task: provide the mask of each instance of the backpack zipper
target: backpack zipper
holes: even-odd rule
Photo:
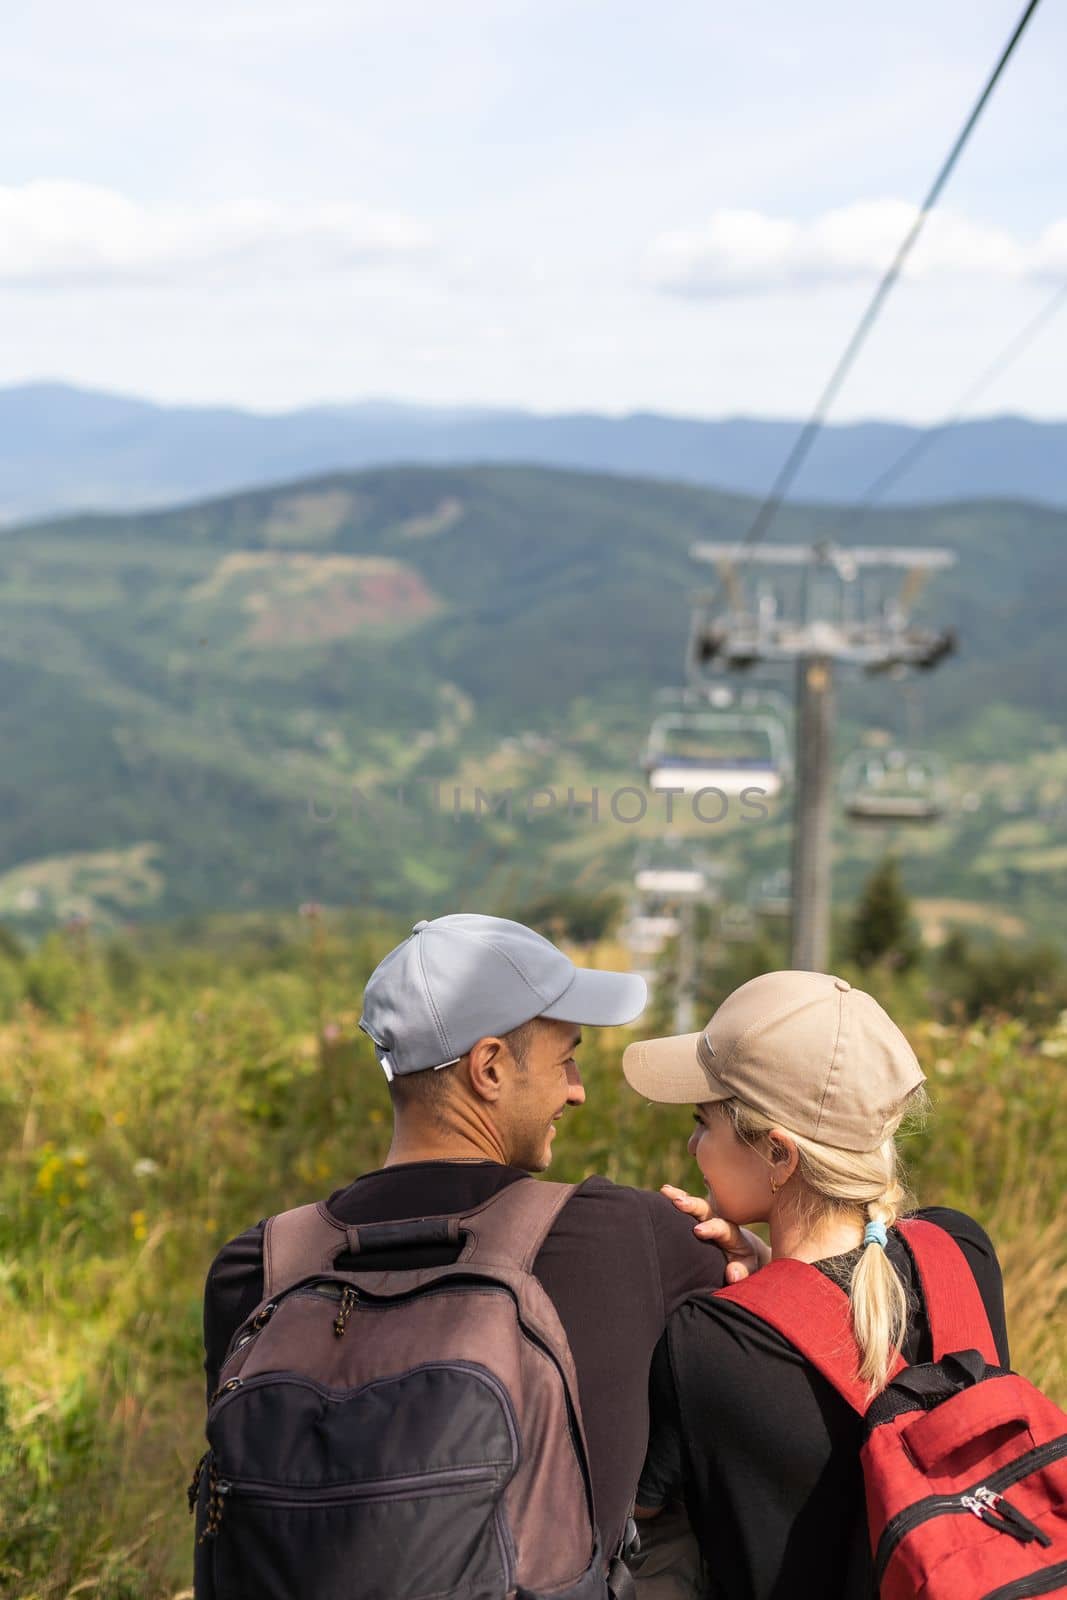
[[[311,1508],[342,1504],[356,1504],[402,1498],[417,1489],[419,1499],[451,1493],[461,1488],[495,1483],[498,1475],[491,1469],[474,1467],[442,1469],[435,1473],[309,1489],[288,1485],[275,1486],[214,1477],[212,1482],[207,1524],[199,1542],[218,1534],[227,1499],[259,1501],[270,1506]]]
[[[1067,1434],[1031,1450],[962,1493],[930,1496],[902,1510],[887,1523],[877,1548],[874,1571],[875,1587],[879,1587],[891,1557],[905,1536],[931,1518],[944,1514],[970,1512],[988,1525],[1025,1543],[1035,1540],[1046,1546],[1052,1543],[1048,1536],[1006,1500],[999,1492],[1067,1454]]]
[[[474,1467],[456,1467],[388,1479],[356,1481],[339,1485],[305,1488],[289,1485],[273,1485],[247,1480],[220,1480],[220,1489],[225,1485],[224,1492],[243,1499],[256,1499],[276,1504],[313,1505],[349,1501],[380,1500],[405,1495],[417,1488],[421,1494],[447,1493],[452,1485],[491,1483],[499,1476],[492,1468]]]
[[[254,1318],[243,1323],[232,1338],[219,1370],[220,1376],[235,1355],[257,1337],[284,1298],[310,1296],[342,1300],[343,1286],[328,1282],[316,1282],[304,1283],[284,1292],[274,1301],[269,1302]]]
[[[211,1400],[216,1414],[230,1403],[239,1390],[247,1391],[270,1384],[292,1384],[309,1388],[329,1399],[346,1399],[357,1391],[356,1387],[332,1388],[300,1373],[269,1371],[256,1374],[248,1379],[236,1376],[225,1383]],[[519,1437],[509,1398],[503,1384],[491,1373],[469,1362],[457,1360],[419,1363],[421,1370],[442,1368],[473,1373],[476,1378],[490,1388],[500,1403],[504,1416],[513,1453],[513,1459],[517,1459],[519,1448]],[[387,1375],[358,1386],[358,1390],[363,1391],[396,1381],[395,1375]]]
[[[1063,1587],[1067,1582],[1067,1561],[1015,1580],[987,1594],[983,1600],[1028,1600],[1028,1598],[1047,1594]]]

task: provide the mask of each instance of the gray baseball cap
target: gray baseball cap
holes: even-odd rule
[[[521,923],[487,915],[458,913],[416,923],[410,936],[383,959],[367,982],[359,1027],[371,1037],[387,1078],[454,1064],[479,1038],[506,1033],[537,1016],[594,1026],[627,1024],[637,1018],[647,1002],[647,983],[635,974],[579,968],[549,941]]]

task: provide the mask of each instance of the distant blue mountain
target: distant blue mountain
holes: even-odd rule
[[[513,410],[439,408],[375,401],[263,415],[228,407],[170,407],[51,382],[0,389],[0,520],[10,522],[57,511],[158,506],[326,471],[399,463],[442,464],[514,462],[681,481],[757,496],[767,490],[797,434],[798,422],[749,418],[703,420],[640,412],[620,418],[580,413],[545,416]],[[914,466],[896,482],[882,503],[899,505],[961,500],[1019,499],[1067,506],[1067,425],[1006,416],[963,423],[931,439]],[[826,427],[794,489],[794,499],[848,504],[860,499],[877,476],[923,438],[923,429],[877,421]]]

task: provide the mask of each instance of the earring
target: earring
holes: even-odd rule
[[[776,1195],[781,1185],[779,1185],[772,1176],[770,1180],[771,1191],[773,1195]]]

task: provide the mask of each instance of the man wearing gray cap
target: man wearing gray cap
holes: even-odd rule
[[[550,942],[521,924],[489,916],[457,914],[415,924],[411,937],[385,957],[367,983],[360,1027],[370,1036],[389,1082],[396,1116],[389,1166],[425,1159],[471,1160],[481,1158],[531,1172],[547,1168],[557,1122],[568,1105],[585,1100],[573,1055],[583,1025],[620,1025],[633,1021],[644,1008],[648,990],[637,975],[578,968]]]
[[[372,1040],[389,1085],[394,1115],[393,1138],[384,1166],[329,1196],[328,1215],[341,1227],[472,1212],[527,1175],[548,1168],[559,1118],[586,1098],[575,1055],[584,1026],[619,1026],[635,1020],[647,1001],[646,983],[632,974],[578,968],[550,942],[516,922],[484,915],[458,914],[416,923],[410,936],[383,959],[367,983],[360,1025]],[[693,1293],[713,1290],[724,1281],[722,1250],[694,1237],[692,1223],[662,1196],[593,1177],[578,1186],[553,1223],[531,1267],[558,1313],[573,1355],[588,1447],[594,1506],[605,1552],[618,1546],[634,1493],[648,1430],[647,1385],[652,1352],[671,1312]],[[204,1299],[207,1390],[211,1394],[232,1335],[263,1297],[263,1222],[223,1247],[210,1270]],[[455,1246],[438,1243],[409,1248],[395,1265],[413,1269],[439,1266],[455,1258]]]

